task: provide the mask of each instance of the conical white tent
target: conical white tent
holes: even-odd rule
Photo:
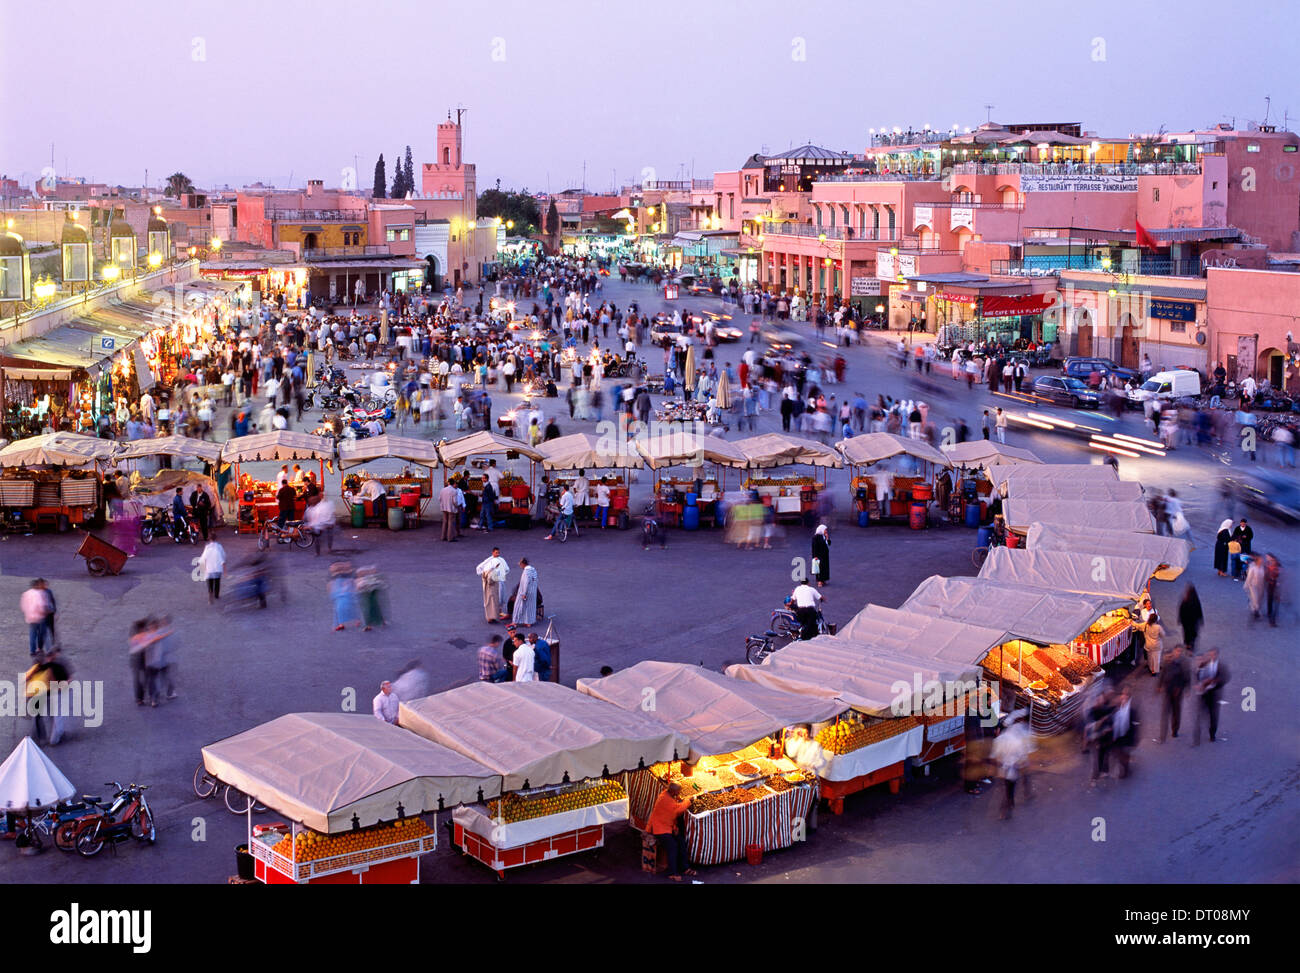
[[[29,737],[24,737],[0,767],[0,808],[11,811],[47,807],[74,796],[77,791],[59,769]]]

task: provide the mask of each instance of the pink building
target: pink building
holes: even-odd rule
[[[1248,375],[1294,394],[1300,393],[1297,364],[1300,360],[1300,345],[1295,341],[1300,335],[1300,273],[1285,271],[1210,268],[1207,272],[1208,356],[1211,363],[1223,363],[1231,378],[1242,380]]]

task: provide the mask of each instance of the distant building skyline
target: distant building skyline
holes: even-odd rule
[[[869,129],[1036,118],[1077,120],[1101,136],[1207,128],[1221,121],[1289,123],[1300,110],[1290,66],[1296,53],[1287,3],[1256,4],[1247,16],[1229,16],[1206,0],[1053,11],[1026,0],[980,6],[946,3],[912,5],[926,43],[886,43],[872,8],[813,2],[797,12],[770,0],[754,0],[740,13],[729,4],[698,4],[663,20],[640,8],[558,3],[540,7],[515,0],[459,10],[454,20],[423,4],[395,1],[359,15],[355,4],[324,0],[312,4],[138,0],[128,17],[86,19],[84,5],[50,0],[35,23],[11,0],[0,5],[0,49],[7,77],[31,79],[29,98],[11,94],[0,106],[0,172],[29,185],[52,163],[55,174],[126,186],[159,185],[177,169],[206,189],[259,183],[294,190],[311,178],[338,185],[352,168],[358,187],[368,187],[377,155],[391,160],[410,143],[415,158],[432,162],[437,126],[449,109],[465,106],[465,156],[478,162],[479,185],[555,193],[582,186],[598,191],[651,178],[680,180],[738,167],[765,144],[772,154],[806,143],[858,153],[869,143]],[[83,23],[97,52],[112,52],[113,79],[101,56],[50,56],[43,24]],[[1213,72],[1177,70],[1209,48],[1218,60]]]

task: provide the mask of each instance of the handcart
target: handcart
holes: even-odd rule
[[[83,541],[74,555],[84,557],[90,574],[97,577],[101,577],[107,574],[119,575],[128,560],[128,553],[86,531]]]

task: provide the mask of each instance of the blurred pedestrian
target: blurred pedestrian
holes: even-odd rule
[[[1264,581],[1267,604],[1267,614],[1270,626],[1276,627],[1278,610],[1282,599],[1281,574],[1281,566],[1279,560],[1274,554],[1270,553],[1265,556],[1264,565]]]
[[[1153,612],[1143,630],[1147,663],[1150,674],[1155,677],[1159,673],[1163,648],[1163,638],[1165,633],[1159,614]]]
[[[1180,645],[1176,645],[1171,650],[1168,657],[1163,661],[1158,684],[1162,702],[1159,734],[1155,741],[1159,743],[1165,742],[1167,731],[1171,731],[1173,737],[1177,739],[1181,721],[1183,697],[1191,677],[1190,667],[1185,649]]]
[[[355,576],[355,586],[364,624],[364,630],[369,631],[376,627],[384,627],[386,623],[382,603],[382,591],[387,586],[375,565],[366,565],[358,569]]]
[[[1194,680],[1194,688],[1198,698],[1193,733],[1192,746],[1198,746],[1200,741],[1202,717],[1207,718],[1209,742],[1215,742],[1218,729],[1220,695],[1222,687],[1227,684],[1230,678],[1227,666],[1220,661],[1217,648],[1211,648],[1198,660]]]
[[[1137,745],[1140,721],[1139,713],[1128,688],[1122,686],[1115,695],[1115,707],[1111,717],[1111,749],[1119,763],[1119,778],[1126,778],[1129,774],[1132,747]]]
[[[1092,764],[1090,776],[1090,786],[1095,787],[1099,778],[1108,776],[1108,757],[1113,742],[1111,721],[1111,717],[1115,710],[1111,691],[1105,690],[1087,712],[1086,736],[1089,746],[1096,749],[1096,759]]]
[[[219,542],[214,529],[199,557],[199,566],[207,587],[209,605],[220,599],[220,587],[226,559],[226,553],[223,546]]]
[[[49,607],[52,596],[48,594],[47,582],[41,578],[36,578],[20,597],[20,609],[29,628],[29,655],[34,656],[44,649],[49,633],[49,617],[53,614]]]
[[[361,622],[358,600],[351,565],[345,561],[339,561],[331,565],[328,589],[333,607],[335,631],[343,631],[348,624]]]
[[[813,575],[816,579],[818,588],[824,587],[829,583],[830,577],[830,543],[828,529],[825,524],[820,524],[816,529],[812,539],[811,546],[812,562],[811,567]]]
[[[412,659],[403,667],[398,676],[392,683],[394,693],[402,700],[414,700],[429,695],[430,681],[429,673],[419,659]]]
[[[1217,532],[1214,550],[1213,564],[1219,577],[1227,577],[1231,550],[1233,521],[1229,518],[1225,518],[1221,523]]]
[[[1204,615],[1197,591],[1193,585],[1189,583],[1186,588],[1179,606],[1179,622],[1183,632],[1183,641],[1189,651],[1194,651],[1197,637],[1204,620]]]
[[[1264,606],[1267,593],[1267,585],[1265,567],[1263,559],[1258,557],[1250,558],[1246,571],[1244,587],[1253,619],[1259,619]]]
[[[1004,783],[1004,798],[1000,818],[1007,819],[1014,809],[1016,784],[1024,779],[1024,793],[1028,797],[1029,785],[1027,773],[1029,757],[1033,750],[1032,736],[1023,720],[1023,713],[1017,712],[1007,716],[1007,725],[993,741],[991,756]]]

